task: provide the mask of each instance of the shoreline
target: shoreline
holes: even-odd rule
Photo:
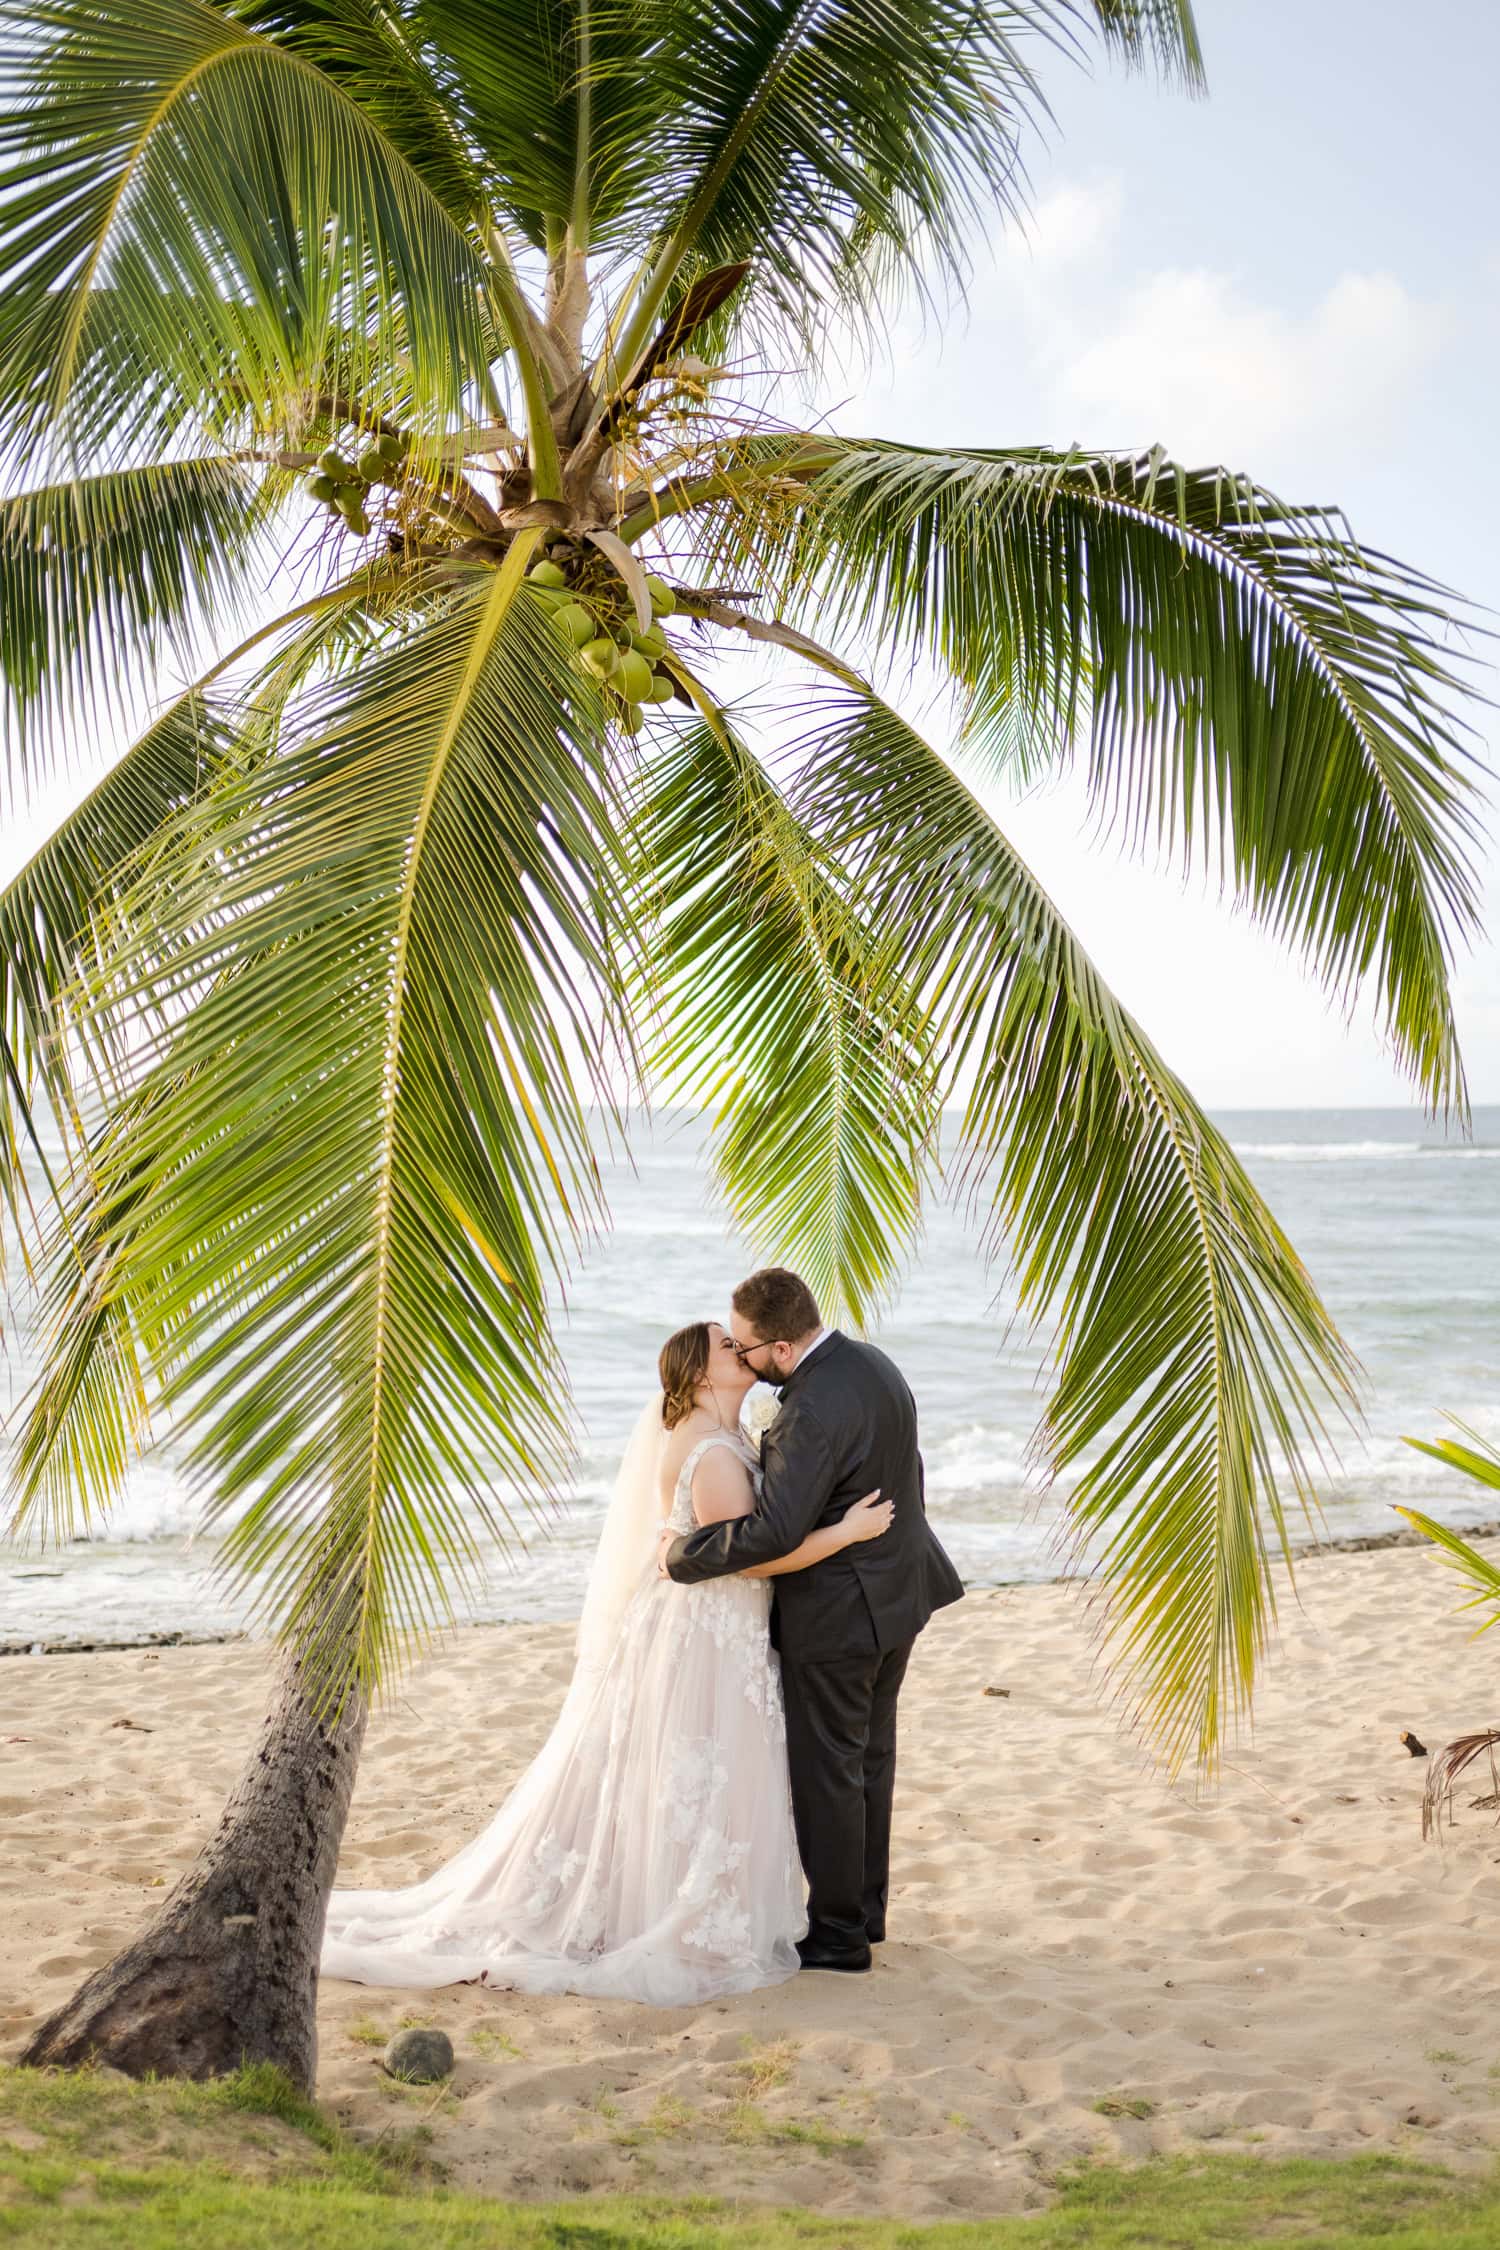
[[[178,1629],[148,1631],[126,1639],[0,1639],[0,1657],[72,1656],[193,1647],[214,1647],[265,1643],[269,1638],[242,1630],[200,1634]],[[1353,1534],[1293,1545],[1292,1551],[1298,1563],[1332,1557],[1432,1545],[1425,1535],[1410,1525],[1389,1533]],[[1079,1574],[1065,1572],[1043,1579],[965,1581],[965,1593],[989,1594],[1035,1586],[1055,1587],[1087,1583]],[[494,1631],[572,1622],[568,1619],[462,1619],[444,1632]],[[1500,1537],[1500,1518],[1457,1527],[1466,1540]]]

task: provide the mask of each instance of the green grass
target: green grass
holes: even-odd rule
[[[500,2030],[481,2025],[465,2031],[465,2044],[473,2052],[486,2059],[501,2058],[525,2060],[524,2052],[509,2035]]]
[[[675,2097],[662,2096],[644,2122],[619,2126],[610,2136],[615,2146],[638,2150],[668,2138],[690,2136],[707,2147],[716,2142],[735,2146],[801,2146],[827,2156],[862,2150],[868,2145],[864,2134],[838,2131],[817,2120],[770,2118],[751,2094],[743,2094],[724,2108],[710,2114],[694,2108]],[[742,2078],[747,2070],[765,2092],[785,2082],[778,2050],[770,2050],[774,2058],[766,2069],[757,2068],[765,2060],[759,2056],[738,2069]],[[618,2124],[618,2105],[602,2095],[590,2106],[610,2125]]]
[[[1489,2250],[1500,2238],[1500,2179],[1466,2180],[1393,2157],[1278,2162],[1219,2156],[1158,2161],[1129,2172],[1099,2166],[1063,2179],[1052,2207],[1035,2217],[964,2224],[922,2225],[760,2210],[708,2200],[611,2199],[522,2206],[450,2192],[432,2178],[419,2137],[363,2150],[273,2073],[255,2069],[207,2087],[168,2082],[138,2086],[96,2073],[58,2074],[0,2069],[0,2243],[46,2250],[805,2250],[1225,2250],[1274,2245],[1277,2250]]]
[[[775,2144],[806,2147],[824,2156],[864,2149],[868,2144],[865,2135],[838,2131],[817,2120],[768,2118],[753,2100],[744,2099],[735,2103],[720,2128],[725,2139],[737,2145]]]
[[[758,2100],[767,2093],[786,2086],[792,2075],[798,2050],[797,2042],[785,2041],[763,2044],[748,2036],[741,2041],[742,2059],[734,2067],[735,2074],[742,2082],[748,2098]]]

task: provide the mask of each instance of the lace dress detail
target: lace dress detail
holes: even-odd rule
[[[687,2005],[781,1981],[799,1968],[794,1942],[807,1929],[788,1784],[779,1662],[769,1643],[770,1582],[733,1576],[684,1587],[657,1576],[652,1552],[603,1671],[576,1674],[552,1736],[486,1828],[434,1875],[402,1891],[335,1891],[330,1898],[321,1973],[372,1984],[426,1988],[474,1978],[505,1988]],[[678,1532],[693,1529],[692,1476],[709,1447],[728,1444],[758,1478],[754,1454],[734,1435],[713,1433],[683,1461],[667,1520]]]

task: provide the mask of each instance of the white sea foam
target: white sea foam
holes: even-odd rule
[[[1274,1161],[1333,1162],[1403,1161],[1413,1159],[1493,1160],[1500,1157],[1500,1147],[1365,1140],[1323,1143],[1284,1142],[1238,1143],[1236,1152],[1243,1157]]]
[[[1028,1480],[1024,1435],[975,1423],[948,1434],[927,1451],[926,1482],[929,1495],[961,1494],[998,1485],[1018,1487]]]

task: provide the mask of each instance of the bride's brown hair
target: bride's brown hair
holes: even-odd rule
[[[710,1340],[707,1322],[695,1322],[674,1333],[661,1348],[658,1365],[663,1397],[662,1417],[665,1428],[672,1429],[683,1421],[694,1409],[696,1388],[705,1380],[709,1370]]]

